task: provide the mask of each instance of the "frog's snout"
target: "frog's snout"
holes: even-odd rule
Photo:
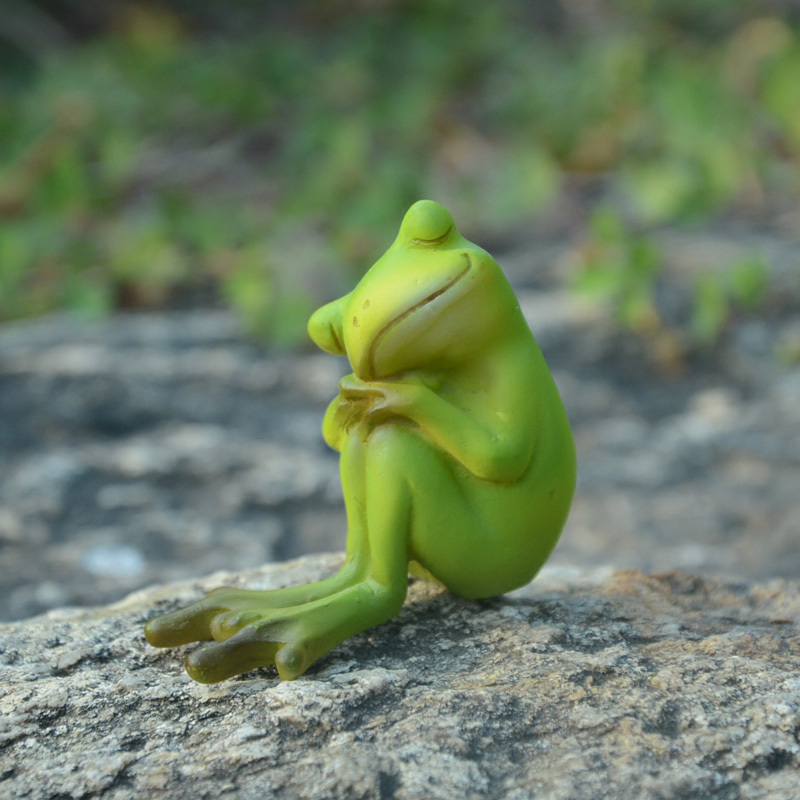
[[[401,225],[398,238],[402,241],[423,246],[433,246],[444,243],[455,229],[453,220],[449,212],[435,201],[422,199],[413,204],[406,213]]]

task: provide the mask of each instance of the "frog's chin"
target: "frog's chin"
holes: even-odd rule
[[[464,267],[448,280],[394,316],[378,330],[353,366],[357,375],[367,380],[372,380],[412,369],[422,368],[426,360],[434,354],[431,350],[438,350],[437,340],[463,335],[458,329],[466,322],[457,315],[447,313],[457,301],[473,288],[473,281],[465,280],[473,267],[468,255]]]

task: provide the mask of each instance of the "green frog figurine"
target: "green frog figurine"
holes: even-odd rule
[[[344,640],[396,616],[406,598],[408,574],[439,582],[459,597],[474,599],[496,596],[522,586],[533,578],[553,549],[569,511],[575,484],[575,451],[569,424],[553,379],[505,277],[491,256],[459,234],[448,211],[433,201],[420,200],[407,211],[395,241],[348,295],[321,307],[309,320],[309,334],[321,350],[347,358],[353,373],[341,380],[338,393],[325,414],[322,429],[326,443],[338,452],[348,524],[345,561],[340,571],[326,580],[304,586],[267,591],[220,588],[190,607],[149,620],[145,632],[148,643],[161,648],[213,640],[190,654],[184,663],[191,679],[212,684],[260,666],[275,664],[282,680],[300,677],[316,660]]]

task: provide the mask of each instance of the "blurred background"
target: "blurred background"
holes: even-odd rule
[[[344,546],[336,461],[321,443],[318,424],[343,368],[311,352],[304,329],[311,310],[348,290],[390,242],[407,206],[423,196],[450,209],[462,233],[491,251],[508,274],[559,383],[576,430],[581,459],[580,492],[555,563],[689,569],[747,576],[796,575],[800,562],[800,379],[800,6],[790,0],[575,0],[475,3],[440,0],[153,1],[4,0],[0,34],[0,618],[20,618],[56,605],[107,601],[143,584]]]

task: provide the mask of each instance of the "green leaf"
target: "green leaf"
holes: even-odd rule
[[[267,336],[271,331],[272,324],[271,319],[272,308],[275,300],[273,282],[267,257],[263,250],[252,248],[241,255],[239,261],[228,274],[223,277],[221,284],[223,296],[239,315],[246,330],[254,335]]]
[[[592,213],[589,223],[589,228],[591,235],[601,243],[615,243],[621,241],[624,237],[624,227],[619,213],[615,210],[606,206],[601,206]]]
[[[598,300],[612,298],[620,292],[623,284],[623,277],[620,268],[609,265],[591,264],[584,267],[572,281],[572,286],[574,290],[590,298]]]
[[[638,216],[644,221],[650,223],[661,223],[675,220],[681,216],[697,188],[700,175],[689,163],[676,159],[669,159],[635,166],[626,173],[625,184],[633,199]]]
[[[307,339],[307,323],[313,309],[309,296],[297,291],[282,293],[277,299],[273,306],[269,321],[273,341],[280,347],[289,347]]]
[[[98,318],[104,316],[113,308],[113,296],[107,281],[102,280],[100,276],[83,275],[79,277],[75,276],[68,280],[65,288],[63,301],[65,308],[81,316],[91,318]]]
[[[77,145],[73,144],[63,149],[58,156],[49,172],[43,179],[33,197],[34,208],[39,212],[49,213],[80,210],[86,207],[90,200],[90,184],[85,161]]]
[[[769,265],[763,257],[756,254],[743,259],[730,266],[726,272],[726,279],[731,295],[741,306],[751,309],[757,307],[764,297],[769,277]]]
[[[694,305],[691,326],[692,332],[696,340],[703,344],[709,345],[716,341],[728,316],[728,307],[724,287],[720,279],[716,276],[711,275],[698,278],[695,284],[694,299]]]

